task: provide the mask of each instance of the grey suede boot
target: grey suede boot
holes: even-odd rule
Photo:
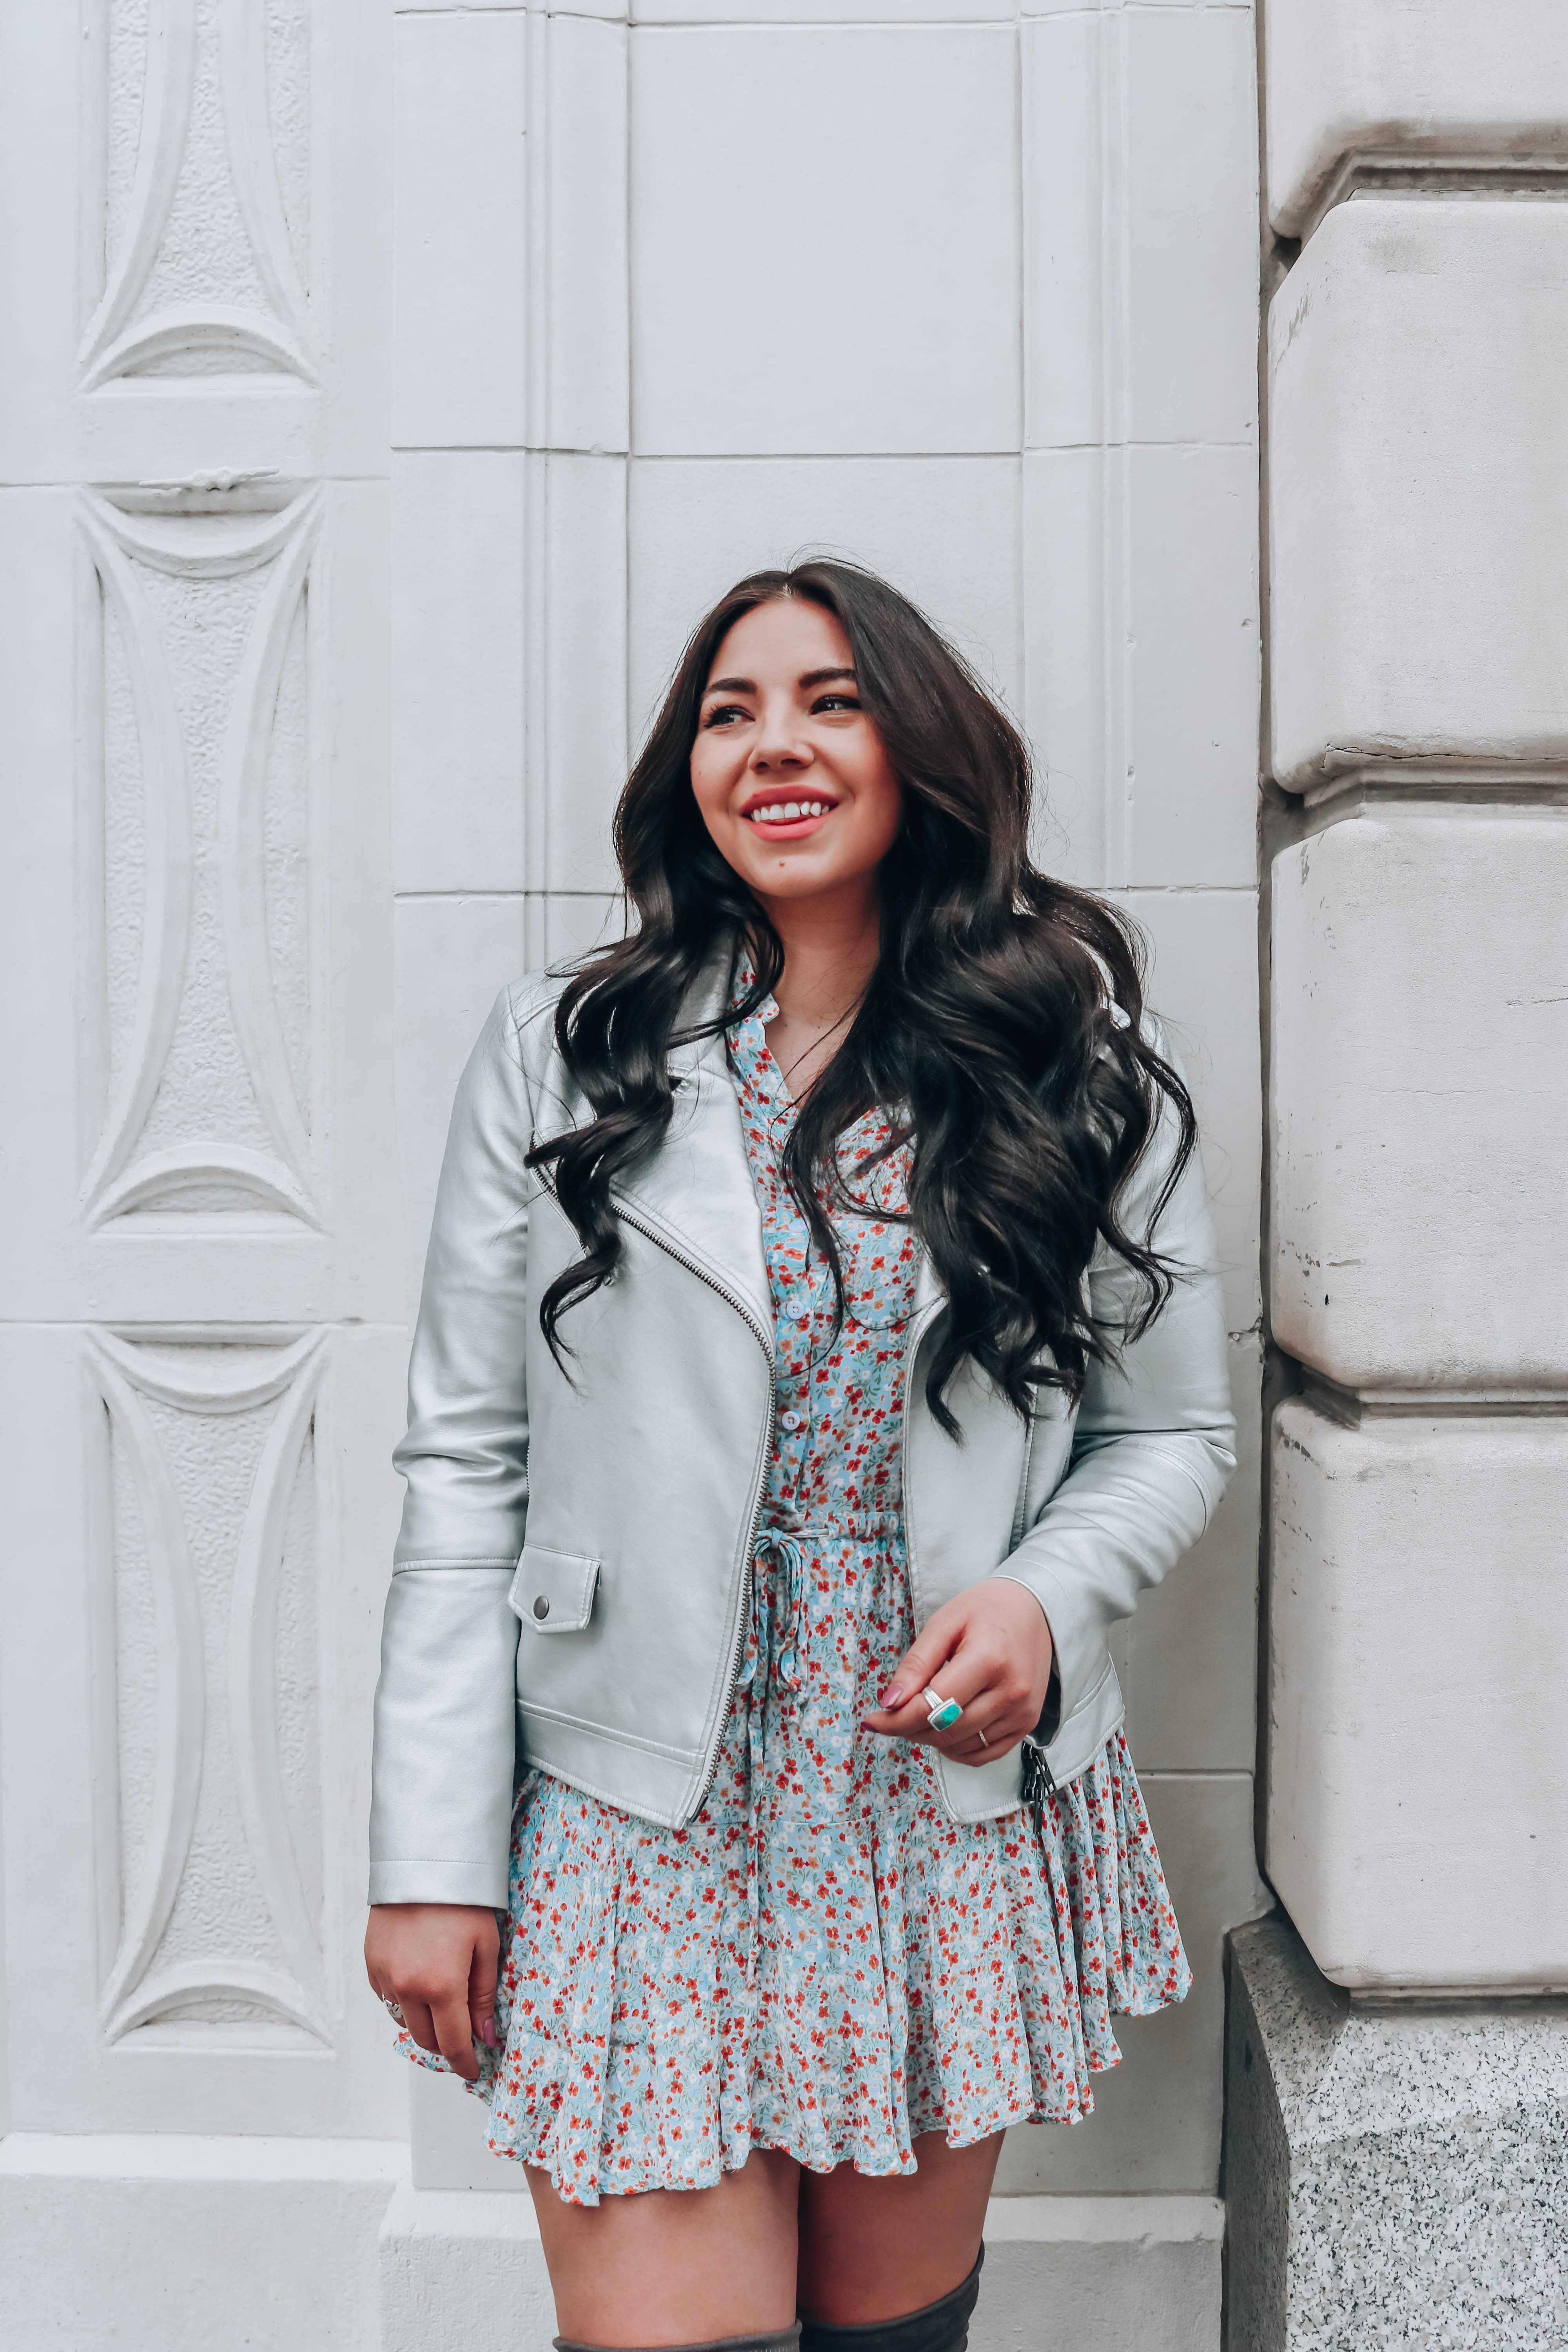
[[[802,2326],[798,2321],[789,2327],[778,2331],[712,2340],[700,2344],[659,2347],[659,2352],[798,2352]],[[558,2336],[552,2342],[554,2352],[605,2352],[605,2347],[584,2345]],[[629,2352],[627,2347],[620,2347],[618,2352]]]
[[[966,2352],[969,2321],[976,2305],[984,2252],[983,2244],[973,2269],[960,2285],[938,2301],[914,2312],[885,2321],[842,2326],[821,2324],[806,2319],[802,2326],[800,2352]]]

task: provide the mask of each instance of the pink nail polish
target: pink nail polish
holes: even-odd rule
[[[497,2034],[493,2019],[487,2017],[482,2025],[482,2038],[487,2047],[493,2050],[499,2046]]]
[[[889,1686],[882,1695],[880,1705],[883,1711],[889,1711],[899,1706],[903,1701],[905,1696],[901,1686],[895,1684]]]

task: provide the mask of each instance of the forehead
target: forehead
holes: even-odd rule
[[[852,658],[847,634],[835,616],[815,604],[795,598],[774,600],[753,609],[730,628],[716,651],[709,677],[744,675],[758,679],[787,679],[790,683],[801,671],[832,666],[847,666]]]

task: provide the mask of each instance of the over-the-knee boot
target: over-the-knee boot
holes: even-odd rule
[[[975,2266],[966,2278],[946,2296],[922,2308],[889,2320],[853,2326],[825,2325],[806,2318],[802,2326],[800,2352],[966,2352],[969,2322],[976,2304],[984,2251],[983,2244]]]
[[[798,2321],[783,2330],[711,2340],[700,2344],[661,2347],[659,2352],[798,2352],[802,2327]],[[605,2347],[592,2346],[558,2336],[552,2340],[556,2352],[605,2352]],[[650,2352],[650,2347],[642,2347],[642,2352]],[[617,2352],[625,2352],[625,2347],[617,2347]]]

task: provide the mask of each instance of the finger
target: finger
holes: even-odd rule
[[[427,2005],[404,1995],[398,2001],[405,2028],[417,2045],[432,2055],[439,2054],[439,2049],[430,2009]]]
[[[945,1751],[956,1761],[976,1766],[1005,1758],[1016,1750],[1024,1735],[1020,1729],[1007,1733],[988,1731],[984,1741],[977,1738]]]
[[[468,1981],[468,2010],[472,2036],[492,2051],[499,2046],[495,2017],[499,1953],[499,1934],[493,1932],[489,1936],[477,1937]]]
[[[432,2009],[435,2032],[440,2051],[454,2072],[468,2081],[478,2080],[479,2067],[473,2048],[468,2006],[465,1992],[436,2001]]]
[[[944,1700],[954,1700],[966,1710],[981,1699],[990,1682],[990,1670],[977,1661],[966,1660],[961,1646],[931,1676],[910,1690],[895,1706],[872,1711],[865,1720],[874,1731],[939,1745],[959,1734],[960,1727],[953,1724],[946,1734],[932,1731],[930,1722],[930,1701],[925,1694],[934,1686]],[[900,1684],[897,1675],[885,1698]],[[989,1730],[989,1723],[983,1718],[980,1727]]]
[[[915,1701],[946,1664],[963,1643],[963,1622],[955,1618],[943,1622],[947,1612],[939,1611],[894,1669],[878,1713],[898,1713]]]

